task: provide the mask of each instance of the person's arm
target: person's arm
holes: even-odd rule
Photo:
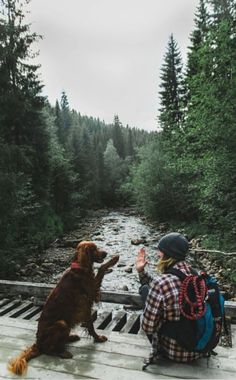
[[[146,334],[153,334],[153,333],[158,331],[162,324],[163,312],[163,297],[161,289],[159,285],[158,281],[155,281],[149,292],[146,302],[146,303],[142,318],[142,328]]]
[[[152,276],[145,271],[145,267],[148,263],[147,259],[146,258],[146,253],[144,248],[141,248],[138,253],[136,260],[136,269],[138,273],[140,282],[142,284],[149,284],[152,282],[153,278]]]

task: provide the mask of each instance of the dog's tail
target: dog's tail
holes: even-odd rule
[[[8,370],[13,373],[17,375],[22,375],[26,373],[27,371],[28,365],[28,361],[40,355],[40,353],[35,343],[33,345],[25,350],[15,358],[11,360],[10,361],[8,364]]]

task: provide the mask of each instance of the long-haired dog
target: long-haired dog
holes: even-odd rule
[[[73,355],[65,349],[67,343],[76,341],[80,339],[78,335],[70,335],[70,331],[77,324],[83,324],[87,329],[89,334],[93,337],[95,342],[104,342],[108,339],[105,336],[97,334],[94,328],[92,317],[92,304],[99,301],[100,289],[103,277],[108,269],[117,263],[119,259],[118,255],[113,257],[108,261],[100,266],[95,276],[93,268],[93,262],[102,263],[107,255],[105,251],[99,250],[93,242],[84,241],[78,244],[71,266],[65,273],[57,285],[48,296],[39,320],[35,343],[9,362],[8,369],[15,374],[20,375],[26,373],[29,360],[42,354],[55,355],[64,358],[71,358]]]

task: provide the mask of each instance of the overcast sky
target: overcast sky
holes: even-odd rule
[[[52,105],[56,100],[60,98],[63,89],[67,94],[70,106],[84,115],[98,117],[108,123],[113,122],[114,114],[118,114],[122,124],[152,130],[157,129],[158,98],[160,70],[170,34],[174,34],[185,61],[189,37],[194,25],[194,16],[199,0],[44,0],[33,0],[27,8],[31,12],[29,16],[32,23],[31,30],[43,35],[43,40],[37,44],[40,51],[39,60],[41,64],[41,79],[45,86],[44,91]]]

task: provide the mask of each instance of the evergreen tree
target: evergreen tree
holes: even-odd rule
[[[66,145],[70,131],[71,125],[71,117],[68,99],[66,94],[65,91],[62,91],[60,102],[60,107],[58,101],[56,103],[56,115],[57,119],[56,119],[58,131],[59,142],[64,146]]]
[[[132,131],[129,127],[128,131],[127,146],[127,156],[132,156],[130,157],[134,156],[134,152],[133,139]]]
[[[195,20],[195,28],[191,34],[190,39],[191,44],[189,48],[188,56],[187,73],[187,79],[192,77],[197,74],[198,74],[201,69],[199,55],[199,51],[203,46],[206,41],[207,36],[209,31],[209,14],[207,9],[206,0],[200,0],[199,6],[197,9]]]
[[[225,240],[224,233],[230,229],[230,225],[235,214],[235,184],[235,170],[233,170],[236,160],[234,147],[236,143],[235,136],[235,90],[236,51],[235,26],[235,8],[231,5],[236,1],[207,1],[209,22],[208,31],[198,48],[196,56],[198,60],[197,72],[188,77],[189,98],[188,109],[185,125],[185,139],[184,144],[186,148],[183,159],[185,171],[192,172],[192,177],[189,177],[189,184],[188,189],[193,191],[195,195],[195,202],[199,210],[202,222],[216,232],[222,245]],[[229,194],[226,198],[225,194]]]
[[[160,74],[161,82],[160,86],[161,90],[159,93],[160,95],[160,103],[161,107],[159,111],[160,111],[159,121],[163,131],[163,135],[167,137],[167,138],[175,132],[179,128],[183,115],[185,88],[183,81],[182,68],[182,62],[181,55],[176,42],[172,34],[171,35],[168,44],[167,51],[164,57],[164,62],[161,68],[161,76]]]
[[[6,209],[0,220],[2,237],[2,247],[8,246],[9,252],[15,245],[18,249],[26,243],[30,244],[35,238],[36,228],[38,237],[45,226],[45,216],[49,194],[49,144],[48,133],[42,112],[45,101],[41,94],[42,85],[37,74],[38,66],[30,63],[32,57],[31,46],[38,38],[36,34],[30,32],[30,26],[24,23],[24,15],[23,10],[28,1],[20,2],[16,0],[1,0],[0,33],[0,107],[1,111],[0,118],[0,139],[2,151],[0,166],[1,188],[8,191],[8,195],[5,199],[0,197],[0,209]],[[13,234],[9,244],[9,233],[15,230]],[[11,222],[11,229],[5,230]]]
[[[106,202],[109,206],[115,203],[116,203],[117,199],[116,192],[121,182],[122,168],[121,164],[122,162],[114,145],[112,140],[111,139],[107,142],[107,146],[106,149],[104,153],[104,172],[106,180],[104,191],[104,195],[106,198]]]
[[[112,136],[113,142],[118,154],[121,158],[124,158],[125,154],[124,149],[124,140],[123,136],[122,129],[121,130],[122,125],[117,114],[116,116],[115,114],[114,119],[113,133]]]

